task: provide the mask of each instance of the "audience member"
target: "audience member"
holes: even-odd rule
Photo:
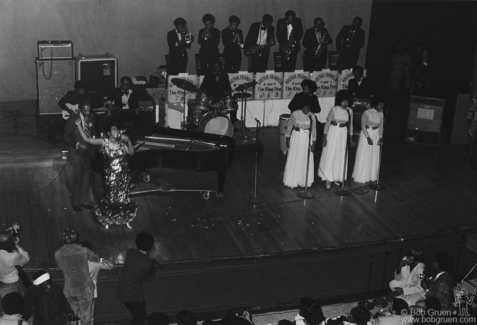
[[[325,318],[322,311],[321,306],[318,302],[311,298],[305,297],[300,300],[299,307],[299,311],[295,318],[295,325],[318,325],[325,320]]]
[[[22,266],[27,264],[30,260],[29,255],[20,245],[20,240],[17,236],[15,239],[10,232],[0,233],[0,299],[9,293],[16,292],[22,293],[22,288],[20,285],[18,271],[15,266],[19,265]]]
[[[39,270],[33,276],[33,285],[25,291],[25,305],[22,314],[25,319],[28,319],[33,314],[33,325],[64,325],[68,319],[68,321],[75,321],[79,319],[74,313],[63,292],[62,288],[52,282],[50,274],[43,270]]]
[[[413,325],[430,324],[435,324],[440,320],[434,316],[438,316],[439,316],[438,310],[439,312],[441,309],[441,304],[439,300],[435,297],[427,297],[425,301],[424,309],[418,306],[414,306],[410,309],[423,310],[424,313],[419,312],[418,314],[416,311],[417,316],[414,316],[414,321]],[[433,318],[434,317],[435,322],[432,322]]]
[[[55,257],[58,268],[63,272],[65,280],[64,293],[74,312],[78,314],[81,319],[79,323],[87,325],[92,324],[93,314],[94,290],[95,286],[90,276],[88,265],[88,260],[93,261],[99,261],[98,256],[85,247],[78,244],[78,235],[75,230],[67,228],[63,233],[64,246],[58,249],[55,253]]]
[[[177,324],[180,325],[197,325],[197,320],[195,316],[191,311],[187,310],[181,310],[176,316]]]
[[[399,325],[412,324],[412,320],[409,314],[409,307],[405,300],[400,298],[396,298],[389,307],[389,311],[382,315],[374,319],[374,325]]]
[[[28,322],[23,320],[21,314],[23,310],[25,302],[24,297],[20,293],[16,292],[12,292],[5,295],[2,300],[1,303],[3,309],[4,315],[0,317],[0,325],[28,325]]]
[[[131,248],[127,250],[125,261],[116,291],[116,295],[119,299],[126,307],[132,316],[131,324],[144,324],[147,319],[147,315],[145,307],[145,298],[142,286],[144,280],[150,281],[154,280],[156,271],[157,261],[149,258],[149,253],[152,249],[154,245],[154,239],[149,233],[139,233],[136,238],[136,249]]]
[[[147,319],[146,325],[169,325],[170,323],[168,316],[163,313],[159,312],[155,312],[151,314],[150,314]]]
[[[102,269],[106,270],[110,270],[114,268],[114,264],[111,262],[102,258],[100,258],[98,262],[88,260],[88,268],[91,279],[93,281],[94,287],[93,301],[92,312],[93,317],[92,318],[92,325],[94,322],[94,308],[96,299],[98,295],[97,285],[98,281],[99,271]],[[91,243],[87,241],[81,242],[81,246],[85,247],[95,254],[93,251]]]
[[[349,315],[343,315],[337,318],[333,318],[327,319],[324,323],[324,325],[354,325],[352,324],[361,325],[370,325],[371,314],[367,308],[361,306],[357,306],[352,308]]]
[[[423,264],[424,256],[422,249],[418,248],[411,248],[410,253],[406,256],[404,256],[394,273],[394,279],[389,284],[389,286],[395,296],[398,296],[403,299],[411,306],[416,303],[415,297],[420,297],[415,294],[424,292],[424,290],[421,286],[421,281],[424,276],[424,271],[425,265]]]

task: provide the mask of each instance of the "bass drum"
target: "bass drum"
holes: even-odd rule
[[[223,135],[231,137],[234,131],[233,126],[231,122],[227,117],[221,116],[217,116],[212,112],[208,112],[203,115],[201,119],[199,124],[199,128],[205,133]]]

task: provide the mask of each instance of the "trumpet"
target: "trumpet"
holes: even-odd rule
[[[241,48],[243,48],[244,44],[242,43],[240,39],[240,35],[233,30],[234,37],[233,42],[237,43],[240,47]]]
[[[206,41],[209,40],[212,36],[210,31],[210,27],[206,27],[206,28],[202,36],[204,37],[202,38]]]
[[[192,43],[194,39],[192,34],[188,32],[188,30],[187,26],[185,26],[182,32],[184,42],[187,44],[191,44]]]

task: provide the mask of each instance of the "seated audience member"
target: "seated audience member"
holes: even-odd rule
[[[410,253],[406,256],[404,256],[394,273],[394,279],[389,284],[389,286],[395,296],[398,296],[406,301],[410,306],[415,304],[417,302],[413,298],[415,294],[424,292],[424,290],[421,286],[421,281],[424,277],[424,271],[425,265],[423,264],[424,256],[422,249],[418,248],[411,248]]]
[[[25,291],[25,305],[23,309],[22,315],[26,320],[33,314],[33,325],[62,325],[66,324],[66,321],[75,321],[80,319],[75,315],[63,292],[63,288],[60,286],[52,282],[50,274],[43,270],[39,270],[33,276],[33,285]]]
[[[20,293],[16,292],[11,292],[4,296],[1,302],[4,314],[4,315],[0,317],[0,325],[28,325],[28,322],[24,321],[21,314],[23,310],[25,302],[24,297]]]
[[[419,310],[423,310],[424,314],[419,313],[419,315],[416,311],[417,316],[414,316],[414,325],[429,324],[436,324],[434,323],[430,323],[430,320],[432,320],[432,317],[438,315],[436,312],[441,310],[441,306],[440,302],[437,298],[433,297],[427,297],[425,301],[425,305],[423,308],[418,306],[414,306],[410,308],[412,309]]]
[[[432,267],[436,274],[433,278],[422,280],[421,285],[425,292],[424,297],[421,293],[421,298],[425,299],[428,297],[435,297],[440,301],[442,310],[452,311],[454,308],[453,304],[454,300],[454,293],[455,283],[451,273],[454,268],[454,261],[451,256],[444,252],[440,252],[436,254],[436,260],[433,264]],[[425,300],[417,301],[417,305],[424,306]]]
[[[389,311],[382,315],[374,319],[374,325],[399,325],[412,324],[411,317],[406,315],[409,315],[409,307],[405,300],[400,298],[396,298],[389,307]]]
[[[359,306],[355,306],[357,307],[352,308],[349,315],[343,315],[337,318],[332,318],[325,321],[324,325],[354,325],[352,324],[361,325],[371,325],[370,320],[372,315],[367,308]]]
[[[146,325],[169,325],[170,323],[168,316],[163,313],[159,312],[154,312],[148,316],[146,323]]]
[[[300,300],[299,307],[299,311],[295,318],[295,325],[318,325],[323,322],[325,318],[322,311],[321,306],[318,302],[311,298],[305,297]]]
[[[372,96],[372,88],[368,80],[364,76],[364,69],[360,66],[355,66],[353,69],[354,78],[349,80],[348,87],[348,91],[353,95],[353,99],[358,98],[366,98]]]
[[[244,311],[241,317],[237,314],[232,315],[228,315],[223,318],[220,320],[214,321],[210,320],[206,320],[201,324],[204,325],[253,325],[253,321],[252,321],[250,313],[248,311]]]
[[[197,320],[195,316],[191,311],[187,310],[181,310],[176,316],[177,324],[180,325],[197,325]]]

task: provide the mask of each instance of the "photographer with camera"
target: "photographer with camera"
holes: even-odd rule
[[[11,231],[13,227],[8,231],[0,233],[0,298],[2,298],[9,293],[14,292],[24,293],[19,280],[20,280],[19,273],[16,267],[26,265],[30,260],[29,255],[20,245],[20,240],[18,237],[18,232]]]

